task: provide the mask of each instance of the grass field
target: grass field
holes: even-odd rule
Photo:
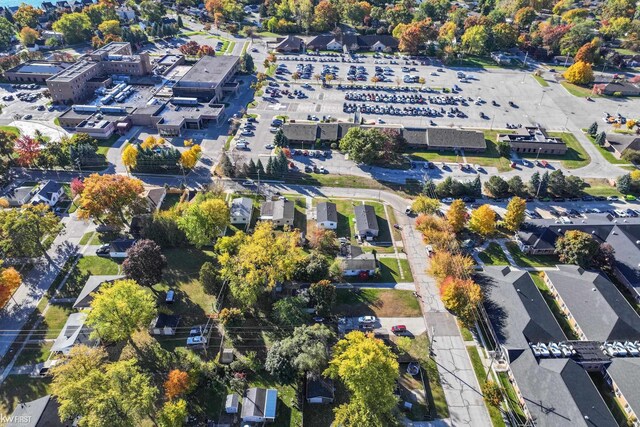
[[[592,89],[572,84],[566,81],[560,81],[561,85],[573,96],[584,98],[589,97],[595,98],[600,96],[599,95],[592,93]]]
[[[369,288],[356,290],[346,289],[338,289],[337,296],[336,313],[348,316],[353,316],[374,315],[378,317],[416,317],[421,316],[421,312],[418,300],[413,295],[412,291],[404,290],[382,289],[374,289]]]
[[[596,146],[598,150],[601,154],[609,163],[614,164],[629,164],[629,162],[622,159],[619,159],[615,157],[611,149],[597,145],[595,142],[595,138],[588,134],[585,129],[582,130],[585,131],[585,136]]]
[[[376,277],[374,281],[381,283],[413,282],[413,279],[408,260],[404,259],[399,260],[394,257],[387,257],[383,258],[378,258],[379,263],[380,273],[378,277]],[[402,271],[403,277],[401,276],[400,271]],[[398,266],[399,263],[400,269]]]
[[[509,262],[501,247],[496,243],[491,242],[486,249],[478,254],[478,255],[483,262],[488,265],[508,265]]]
[[[517,265],[523,267],[552,267],[559,263],[559,261],[557,257],[553,255],[536,255],[524,254],[519,248],[515,242],[507,242],[506,245]]]
[[[472,365],[481,388],[486,381],[486,372],[482,363],[478,350],[475,346],[467,346],[467,351],[471,360]],[[499,409],[491,405],[487,404],[487,409],[488,409],[491,420],[494,427],[506,427]]]
[[[16,127],[12,126],[8,126],[4,125],[6,126],[0,126],[0,130],[10,133],[11,133],[17,136],[20,135],[20,130]]]
[[[543,87],[548,87],[549,85],[549,83],[541,76],[534,75],[531,76]]]
[[[119,139],[120,135],[115,134],[110,137],[111,138],[105,139],[98,139],[98,147],[97,154],[100,154],[106,156],[107,153],[109,149],[110,148],[114,145],[117,140]]]

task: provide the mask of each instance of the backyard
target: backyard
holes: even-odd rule
[[[508,265],[509,262],[507,258],[499,244],[492,242],[487,247],[485,250],[478,253],[479,258],[487,265]]]
[[[413,292],[408,290],[378,289],[365,288],[367,289],[353,288],[355,289],[338,289],[337,294],[336,313],[345,316],[356,316],[373,315],[379,317],[418,317],[422,315],[418,300],[413,296]]]
[[[553,255],[532,255],[523,253],[515,242],[507,242],[506,245],[510,253],[519,267],[553,267],[559,263],[557,256]]]

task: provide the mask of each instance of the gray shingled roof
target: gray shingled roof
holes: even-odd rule
[[[343,268],[346,270],[357,270],[368,271],[377,269],[377,261],[375,255],[371,253],[364,253],[352,258],[344,258],[342,264]]]
[[[61,427],[67,425],[61,422],[59,418],[58,411],[59,405],[56,399],[49,395],[37,399],[29,402],[24,402],[17,405],[11,416],[6,418],[10,420],[4,427]]]
[[[611,364],[607,367],[607,371],[624,396],[627,401],[636,414],[640,413],[640,358],[614,358]]]
[[[571,265],[560,265],[557,270],[549,270],[545,272],[575,320],[585,334],[587,339],[592,341],[625,340],[640,340],[640,317],[613,284],[601,273],[593,271],[586,271],[577,266]]]
[[[337,222],[337,211],[336,204],[331,202],[319,202],[316,208],[316,218],[317,222]]]
[[[286,123],[283,127],[283,132],[287,139],[294,141],[303,141],[314,142],[317,138],[317,134],[318,128],[317,124],[313,123]]]
[[[93,297],[92,293],[97,292],[104,282],[109,282],[120,279],[126,277],[123,275],[91,275],[87,280],[76,300],[73,306],[73,308],[77,309],[82,308],[86,308],[90,307]]]
[[[486,142],[482,132],[466,130],[462,130],[447,128],[427,128],[427,142],[428,148],[450,148],[473,149],[478,149],[482,150],[486,149]]]
[[[366,230],[379,230],[377,218],[374,207],[370,205],[356,205],[354,209],[356,226],[356,231],[360,233]]]

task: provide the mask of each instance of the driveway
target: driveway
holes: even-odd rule
[[[48,137],[52,141],[59,141],[64,136],[69,136],[69,133],[61,127],[51,124],[46,124],[39,122],[21,120],[17,120],[10,123],[9,125],[17,127],[22,133],[33,137],[38,130],[43,136]]]

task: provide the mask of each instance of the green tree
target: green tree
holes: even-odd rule
[[[593,122],[588,129],[587,133],[593,137],[597,134],[598,128],[598,124],[597,122]]]
[[[309,295],[314,306],[317,314],[324,316],[326,316],[330,314],[334,305],[335,305],[337,293],[336,288],[329,280],[322,280],[312,284],[309,289]]]
[[[620,193],[625,194],[629,194],[631,191],[631,177],[629,173],[626,174],[621,176],[620,176],[616,182],[616,187]]]
[[[107,342],[116,342],[130,339],[134,332],[148,327],[157,313],[155,301],[151,294],[132,280],[118,280],[109,284],[105,284],[96,292],[87,317],[86,323],[94,328],[91,336]]]
[[[0,18],[0,49],[3,50],[8,49],[11,45],[11,41],[15,33],[15,27],[5,18]]]
[[[486,26],[482,25],[474,25],[476,26],[469,27],[464,33],[462,37],[462,44],[465,49],[470,53],[475,54],[482,54],[487,51],[487,43],[489,39],[489,34]]]
[[[241,55],[239,68],[242,73],[247,74],[253,74],[255,71],[255,66],[253,58],[249,53],[245,52],[245,53]]]
[[[547,187],[550,193],[555,196],[564,196],[566,189],[566,184],[565,177],[563,173],[560,169],[556,169],[549,175],[549,179]]]
[[[540,180],[538,195],[538,196],[542,197],[547,195],[549,179],[550,179],[548,171],[545,171]]]
[[[579,177],[572,175],[565,178],[565,195],[569,197],[577,197],[581,195],[583,189],[587,187],[587,183]]]
[[[499,141],[497,144],[498,151],[500,155],[500,156],[504,157],[508,159],[510,158],[511,151],[511,147],[508,141]]]
[[[381,151],[388,137],[377,129],[365,129],[358,127],[352,127],[340,141],[339,146],[340,150],[349,154],[350,159],[357,163],[370,164],[379,159],[381,155]]]
[[[487,192],[493,196],[497,198],[501,198],[506,197],[509,193],[509,185],[504,179],[497,175],[492,175],[485,183],[484,187]]]
[[[397,399],[394,392],[399,375],[398,363],[394,354],[382,341],[358,331],[349,333],[334,346],[333,356],[324,374],[336,379],[340,379],[350,393],[350,402],[339,406],[336,410],[336,420],[341,420],[340,425],[349,426],[363,425],[372,426],[395,425],[394,410],[397,404]]]
[[[190,203],[178,220],[178,225],[185,233],[189,241],[197,247],[201,247],[211,243],[222,234],[229,222],[229,208],[223,199],[211,198],[203,201],[198,201]]]
[[[518,230],[524,221],[525,217],[526,204],[525,200],[517,196],[512,198],[507,206],[506,212],[504,218],[504,226],[511,231],[514,232]]]
[[[525,196],[527,192],[526,187],[522,179],[519,175],[515,175],[507,181],[508,185],[508,190],[509,194],[514,195],[521,197]]]
[[[62,33],[65,40],[68,44],[74,44],[79,43],[88,39],[90,35],[91,27],[91,23],[87,15],[83,13],[69,13],[67,14],[63,14],[58,20],[53,23],[52,28],[56,31]]]
[[[493,44],[495,49],[502,50],[509,49],[516,46],[518,35],[518,31],[511,25],[507,23],[502,22],[497,24],[492,27],[493,40]]]
[[[220,169],[223,176],[228,177],[234,177],[235,173],[235,170],[233,165],[228,155],[223,151],[220,162]]]
[[[275,133],[274,138],[273,144],[277,147],[287,147],[289,143],[288,138],[286,137],[282,128],[281,128]]]
[[[158,425],[161,427],[181,427],[185,424],[185,420],[188,415],[186,400],[182,399],[165,402],[158,416]]]
[[[280,299],[273,304],[272,309],[272,314],[273,318],[277,324],[284,328],[291,328],[300,326],[309,321],[309,315],[305,310],[308,303],[307,299],[300,296],[292,296]]]
[[[199,280],[203,287],[206,293],[210,295],[217,295],[221,288],[223,283],[222,279],[219,272],[219,266],[216,260],[214,265],[214,262],[208,261],[203,264],[200,269],[199,276]]]
[[[604,146],[607,137],[605,131],[603,131],[595,137],[595,143],[600,146]]]
[[[58,217],[50,210],[48,205],[44,204],[27,205],[19,209],[8,209],[0,210],[0,246],[5,256],[26,257],[36,257],[44,256],[50,259],[46,251],[47,249],[43,242],[45,236],[55,236],[64,228]]]
[[[149,0],[144,0],[138,4],[138,9],[142,18],[148,22],[156,24],[160,23],[165,14],[165,9],[162,3]]]
[[[412,211],[416,213],[433,214],[439,211],[440,206],[440,202],[438,199],[432,198],[425,196],[418,196],[414,201],[411,206]]]
[[[589,234],[578,230],[570,230],[556,240],[555,251],[562,263],[575,264],[585,268],[590,265],[594,257],[598,254],[599,246],[598,242]]]

